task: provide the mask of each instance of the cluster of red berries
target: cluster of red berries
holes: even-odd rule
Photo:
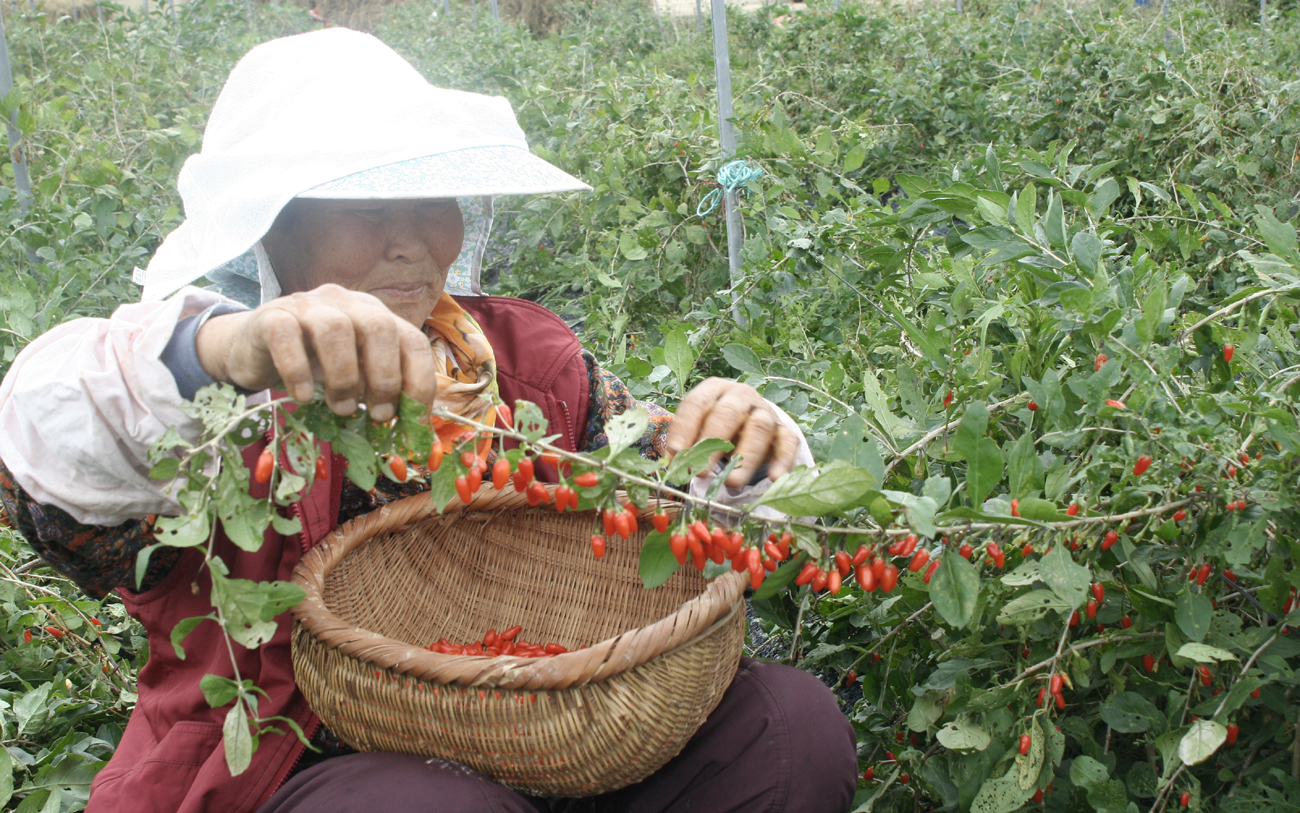
[[[537,644],[522,640],[515,640],[522,627],[517,625],[497,633],[496,629],[490,629],[482,640],[463,645],[453,643],[444,638],[426,648],[430,651],[453,655],[489,656],[548,657],[568,652],[567,648],[555,643]]]
[[[1037,699],[1037,705],[1040,709],[1045,706],[1049,693],[1058,710],[1065,710],[1066,704],[1063,695],[1063,687],[1064,683],[1067,678],[1061,673],[1051,675],[1048,686],[1040,687]]]

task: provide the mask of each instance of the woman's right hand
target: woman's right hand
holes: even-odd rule
[[[373,419],[383,421],[394,417],[402,392],[426,405],[432,404],[436,389],[435,363],[428,339],[421,330],[393,313],[376,297],[328,283],[308,292],[285,295],[250,311],[210,318],[196,335],[196,347],[201,365],[214,379],[256,391],[281,386],[298,401],[310,401],[316,382],[323,385],[327,405],[338,415],[350,415],[364,401]]]

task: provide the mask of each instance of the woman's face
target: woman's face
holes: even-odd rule
[[[398,200],[334,200],[294,199],[282,211],[262,242],[285,294],[308,291],[327,283],[374,295],[398,316],[420,327],[442,295],[449,268],[460,253],[465,229],[456,199]]]

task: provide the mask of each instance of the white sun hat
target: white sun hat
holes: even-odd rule
[[[369,35],[337,27],[271,41],[253,48],[232,71],[210,115],[200,152],[186,161],[177,180],[187,219],[164,240],[145,270],[137,269],[136,280],[144,285],[142,300],[159,300],[218,269],[256,281],[258,274],[239,270],[239,266],[259,268],[264,300],[269,267],[259,244],[283,207],[295,197],[341,199],[458,198],[468,215],[466,247],[473,267],[473,287],[477,287],[477,266],[491,221],[492,196],[588,190],[589,186],[531,153],[507,99],[433,87],[391,48]]]

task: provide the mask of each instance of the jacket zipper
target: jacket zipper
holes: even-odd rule
[[[570,451],[576,451],[577,447],[576,433],[576,429],[566,401],[561,399],[559,402],[565,420],[566,428],[566,433],[570,442]]]
[[[287,781],[293,774],[307,751],[307,746],[298,742],[298,753],[295,758],[291,761],[288,768],[279,779],[268,795],[267,799],[274,795]],[[303,731],[308,743],[312,740],[323,724],[321,720],[317,718],[315,723],[311,726],[309,731]]]

